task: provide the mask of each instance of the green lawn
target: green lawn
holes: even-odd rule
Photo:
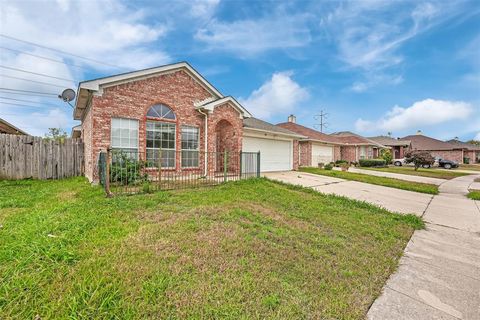
[[[391,166],[384,168],[369,168],[363,167],[360,169],[365,169],[378,171],[382,171],[396,173],[412,175],[419,176],[436,178],[445,179],[451,179],[462,176],[468,175],[468,173],[456,172],[455,169],[445,170],[447,169],[437,169],[433,168],[427,169],[419,168],[416,172],[413,167],[407,166],[395,167],[397,166]]]
[[[475,200],[480,200],[480,190],[470,190],[467,196],[469,198]]]
[[[229,183],[213,188],[106,198],[101,188],[90,186],[84,179],[76,178],[60,181],[38,181],[0,182],[0,319],[33,319],[38,315],[43,319],[220,319],[362,319],[389,276],[397,267],[399,258],[414,229],[423,228],[421,219],[411,215],[403,216],[363,203],[261,179]]]
[[[339,171],[335,170],[326,170],[318,168],[310,168],[306,167],[299,170],[301,171],[316,174],[332,177],[368,183],[378,185],[400,189],[430,194],[438,194],[438,186],[431,184],[421,183],[402,180],[391,178],[374,176],[366,174]]]
[[[460,169],[471,170],[476,171],[480,171],[480,164],[461,164],[460,167]]]

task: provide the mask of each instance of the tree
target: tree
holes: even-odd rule
[[[381,158],[384,159],[387,165],[391,163],[393,158],[392,155],[392,153],[390,149],[381,149],[380,154]]]
[[[474,145],[480,146],[480,140],[477,140],[473,139],[466,142],[467,143]]]
[[[62,142],[66,139],[68,135],[67,134],[62,128],[49,128],[47,134],[45,134],[44,139],[49,140],[57,141]]]
[[[426,151],[410,151],[406,153],[405,154],[405,162],[408,163],[413,163],[416,171],[419,167],[424,166],[432,166],[435,161],[434,157],[428,152]]]

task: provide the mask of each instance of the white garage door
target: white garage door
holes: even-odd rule
[[[262,172],[292,170],[292,151],[292,141],[276,140],[267,139],[252,137],[243,137],[243,151],[248,152],[256,152],[260,151],[261,155],[260,158],[260,168]]]
[[[334,148],[330,146],[318,145],[312,144],[312,161],[311,165],[315,167],[320,163],[328,163],[332,162],[334,157],[333,154],[333,150]]]

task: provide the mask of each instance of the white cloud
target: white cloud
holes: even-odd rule
[[[480,132],[478,132],[476,136],[475,135],[474,140],[480,141]]]
[[[236,54],[248,56],[253,55],[274,49],[279,49],[296,48],[305,46],[311,42],[311,37],[310,30],[307,25],[308,15],[299,15],[281,14],[277,13],[272,15],[255,20],[251,19],[228,22],[214,20],[205,27],[198,30],[195,36],[197,40],[207,44],[208,48],[212,50],[220,50],[232,52]]]
[[[410,107],[404,108],[397,106],[394,107],[381,118],[374,121],[365,120],[360,118],[356,121],[355,126],[356,130],[363,132],[370,132],[378,130],[385,131],[399,131],[407,129],[420,129],[426,126],[438,125],[443,123],[461,120],[466,120],[473,112],[473,106],[468,103],[460,101],[450,101],[442,100],[427,99],[413,103]]]
[[[271,78],[258,89],[252,92],[248,98],[240,98],[239,101],[255,116],[261,118],[269,118],[275,113],[285,113],[293,111],[293,109],[308,98],[309,94],[307,90],[301,86],[291,78],[292,74],[291,72],[279,72],[273,74]]]

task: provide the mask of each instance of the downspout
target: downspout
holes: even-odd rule
[[[198,110],[201,114],[205,116],[204,131],[204,150],[205,154],[204,167],[204,174],[205,178],[207,176],[208,164],[208,114],[203,112],[201,109],[198,109]]]

